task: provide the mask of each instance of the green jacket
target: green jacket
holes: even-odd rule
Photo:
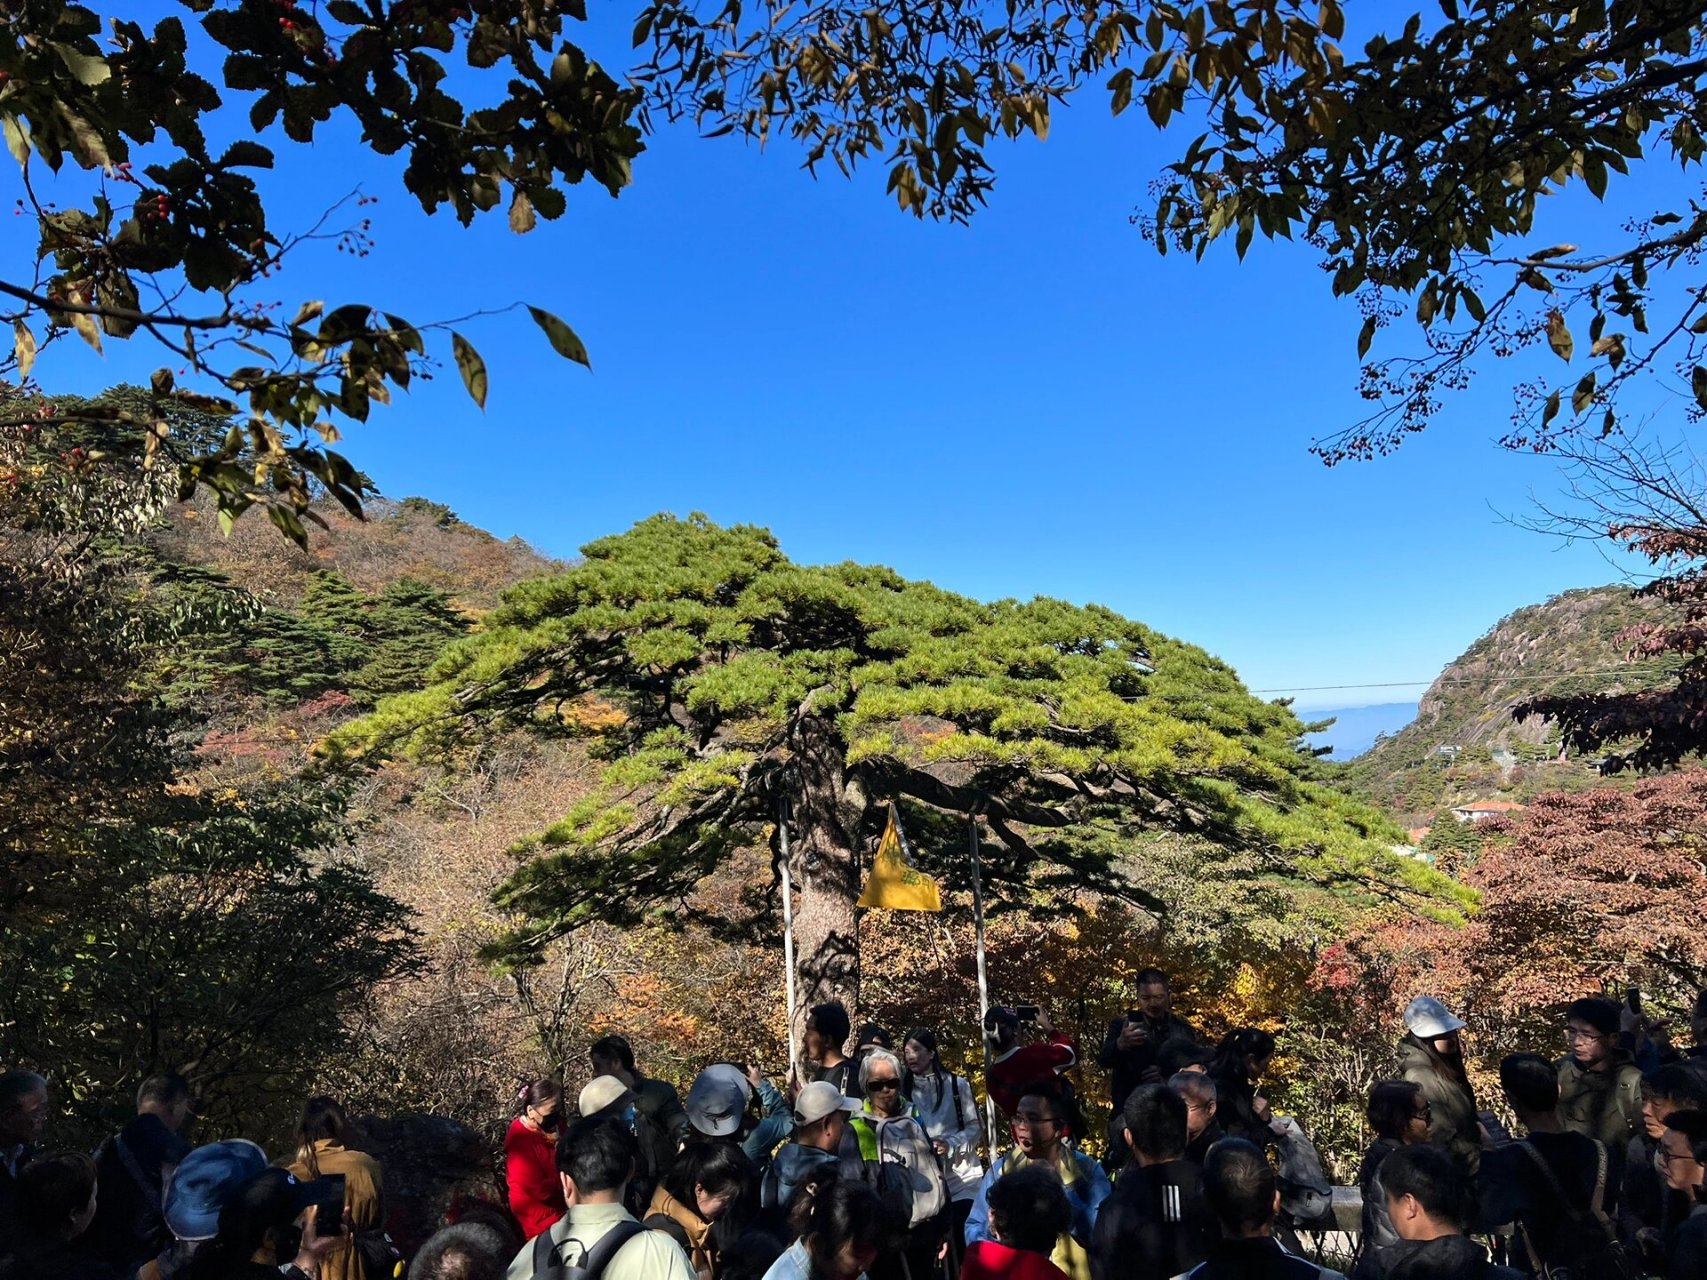
[[[1402,1078],[1419,1086],[1431,1108],[1430,1137],[1432,1143],[1449,1151],[1472,1177],[1478,1172],[1482,1148],[1478,1113],[1473,1093],[1466,1083],[1456,1078],[1434,1054],[1408,1036],[1399,1046],[1398,1061]]]
[[[1586,1070],[1567,1054],[1556,1063],[1560,1094],[1557,1115],[1567,1130],[1597,1139],[1613,1150],[1623,1150],[1633,1136],[1643,1131],[1642,1073],[1627,1054],[1620,1053],[1607,1070]]]

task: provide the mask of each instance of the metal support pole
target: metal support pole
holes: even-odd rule
[[[799,1043],[795,1028],[798,1001],[794,951],[790,845],[788,830],[789,806],[785,798],[779,805],[778,825],[781,857],[781,884],[783,909],[787,1012],[788,1021],[785,1033],[788,1045],[791,1085],[799,1085]]]
[[[993,1159],[995,1151],[996,1127],[994,1101],[989,1089],[989,1042],[984,1028],[989,1006],[986,960],[985,925],[980,866],[978,820],[975,812],[969,816],[969,846],[971,865],[976,947],[976,968],[978,985],[980,1042],[985,1070],[985,1109],[988,1139]]]

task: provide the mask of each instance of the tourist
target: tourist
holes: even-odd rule
[[[685,1107],[691,1136],[736,1142],[757,1170],[766,1166],[775,1147],[790,1134],[793,1117],[786,1099],[756,1066],[717,1062],[702,1070],[690,1086]]]
[[[848,1180],[821,1170],[800,1187],[790,1211],[798,1237],[765,1274],[764,1280],[863,1280],[882,1249],[888,1245],[895,1229],[883,1209],[875,1191],[861,1182]]]
[[[505,1280],[509,1253],[506,1249],[504,1237],[494,1227],[481,1223],[463,1221],[444,1227],[426,1241],[410,1261],[407,1273],[408,1280]]]
[[[171,1246],[172,1236],[163,1216],[164,1191],[171,1172],[191,1149],[183,1134],[193,1115],[192,1090],[183,1076],[169,1072],[147,1078],[137,1092],[135,1117],[106,1139],[94,1153],[100,1201],[87,1237],[90,1246],[127,1277]]]
[[[1059,1178],[1045,1168],[1033,1166],[1017,1170],[992,1186],[988,1202],[992,1239],[977,1242],[967,1249],[959,1280],[1067,1280],[1066,1274],[1049,1259],[1061,1237],[1071,1231],[1072,1209]]]
[[[1218,1106],[1218,1089],[1206,1072],[1182,1070],[1168,1078],[1168,1087],[1181,1097],[1187,1106],[1188,1138],[1184,1159],[1201,1168],[1211,1146],[1226,1135],[1217,1118]]]
[[[1566,1010],[1565,1039],[1567,1052],[1556,1064],[1560,1097],[1559,1116],[1567,1130],[1596,1139],[1623,1153],[1631,1140],[1642,1128],[1642,1075],[1627,1052],[1619,1046],[1620,1006],[1604,997],[1574,1000]]]
[[[632,1217],[643,1217],[664,1174],[673,1165],[677,1152],[676,1146],[660,1127],[637,1108],[632,1090],[617,1076],[595,1076],[582,1090],[578,1098],[578,1110],[582,1119],[611,1119],[619,1121],[636,1140],[638,1160],[627,1189],[627,1207]]]
[[[560,1219],[566,1207],[556,1161],[556,1140],[564,1120],[561,1086],[554,1080],[541,1078],[521,1085],[515,1098],[516,1114],[506,1133],[504,1147],[509,1206],[527,1240],[534,1238]]]
[[[1510,1223],[1516,1226],[1513,1260],[1535,1275],[1603,1273],[1607,1270],[1606,1254],[1618,1245],[1613,1216],[1622,1179],[1623,1154],[1586,1135],[1565,1131],[1558,1114],[1558,1083],[1553,1064],[1538,1054],[1512,1054],[1500,1066],[1501,1087],[1508,1104],[1528,1136],[1484,1152],[1478,1179],[1482,1222],[1490,1229]]]
[[[905,1232],[902,1250],[882,1253],[872,1273],[876,1277],[897,1277],[929,1271],[944,1238],[947,1221],[948,1198],[937,1155],[930,1138],[901,1091],[904,1068],[893,1051],[870,1046],[860,1064],[863,1105],[847,1121],[852,1147],[857,1153],[860,1176],[877,1191],[886,1209]]]
[[[1097,1212],[1091,1249],[1091,1267],[1094,1280],[1170,1280],[1204,1261],[1218,1233],[1203,1196],[1201,1168],[1184,1159],[1189,1130],[1187,1101],[1166,1084],[1141,1084],[1127,1099],[1122,1114],[1122,1139],[1132,1153],[1134,1164],[1123,1173]]]
[[[380,1163],[371,1155],[347,1146],[352,1130],[343,1108],[334,1098],[319,1095],[307,1101],[296,1131],[297,1151],[289,1169],[299,1180],[310,1181],[328,1176],[342,1176],[345,1180],[345,1210],[352,1232],[369,1233],[383,1231],[383,1179]],[[319,1263],[320,1280],[389,1280],[377,1275],[370,1276],[353,1235],[325,1253]]]
[[[85,1236],[99,1205],[95,1162],[81,1153],[38,1156],[19,1173],[16,1186],[17,1224],[0,1246],[0,1280],[120,1280],[121,1273],[90,1248]]]
[[[4,1238],[13,1221],[16,1177],[35,1152],[45,1130],[49,1115],[47,1079],[34,1072],[19,1070],[0,1074],[0,1239]]]
[[[1461,1034],[1466,1024],[1450,1012],[1439,1000],[1421,995],[1411,1001],[1404,1014],[1406,1035],[1399,1045],[1399,1064],[1402,1078],[1419,1086],[1430,1107],[1430,1141],[1450,1152],[1472,1178],[1480,1164],[1482,1137],[1476,1101],[1464,1061]]]
[[[1659,1067],[1643,1077],[1643,1131],[1632,1138],[1627,1150],[1618,1205],[1620,1233],[1640,1262],[1656,1271],[1663,1267],[1665,1240],[1690,1210],[1687,1197],[1669,1187],[1659,1167],[1657,1152],[1670,1115],[1680,1111],[1707,1111],[1707,1062],[1692,1058]]]
[[[1140,1084],[1164,1081],[1180,1069],[1176,1063],[1164,1075],[1158,1062],[1158,1052],[1165,1043],[1178,1039],[1189,1045],[1196,1042],[1196,1033],[1190,1024],[1171,1013],[1173,997],[1168,976],[1157,968],[1145,968],[1135,977],[1136,1005],[1123,1015],[1110,1021],[1097,1063],[1111,1073],[1111,1100],[1117,1123],[1120,1119],[1125,1099]]]
[[[1522,1280],[1519,1271],[1491,1262],[1485,1249],[1465,1234],[1476,1218],[1475,1194],[1471,1180],[1451,1154],[1432,1144],[1404,1145],[1384,1160],[1379,1178],[1387,1196],[1389,1217],[1400,1240],[1388,1256],[1385,1273],[1388,1280]]]
[[[840,1152],[848,1116],[860,1108],[861,1101],[841,1094],[831,1081],[815,1081],[802,1088],[794,1103],[794,1132],[792,1140],[778,1149],[761,1182],[761,1205],[768,1209],[785,1210],[798,1190],[814,1172],[824,1166],[840,1163]]]
[[[1228,1033],[1217,1047],[1207,1073],[1215,1084],[1217,1093],[1216,1117],[1228,1137],[1238,1137],[1265,1147],[1273,1143],[1272,1117],[1267,1098],[1255,1088],[1267,1071],[1276,1049],[1275,1039],[1269,1032],[1253,1028],[1241,1028]]]
[[[906,1071],[903,1087],[943,1163],[950,1205],[948,1229],[952,1260],[958,1261],[963,1246],[965,1221],[971,1210],[984,1170],[979,1150],[983,1130],[968,1078],[950,1073],[942,1064],[936,1035],[930,1028],[916,1027],[909,1031],[902,1047]]]
[[[678,1156],[652,1197],[645,1223],[651,1228],[661,1217],[677,1229],[676,1238],[683,1245],[700,1280],[710,1280],[719,1271],[716,1247],[712,1239],[712,1228],[740,1203],[754,1182],[753,1165],[739,1146],[727,1141],[690,1142]]]
[[[1707,1280],[1707,1112],[1686,1111],[1675,1113],[1668,1118],[1666,1132],[1661,1140],[1657,1160],[1669,1188],[1683,1196],[1689,1205],[1687,1215],[1666,1240],[1666,1280]]]
[[[1067,1087],[1058,1078],[1077,1063],[1077,1050],[1071,1038],[1056,1031],[1046,1011],[1038,1009],[1028,1021],[1043,1038],[1029,1043],[1021,1043],[1020,1030],[1027,1023],[1018,1010],[993,1006],[984,1017],[984,1032],[990,1055],[985,1081],[991,1098],[1002,1113],[1011,1117],[1025,1092],[1035,1086],[1047,1086],[1057,1098],[1068,1099]],[[1068,1103],[1063,1120],[1076,1120],[1076,1107]]]
[[[646,1076],[637,1068],[632,1048],[624,1037],[611,1033],[591,1044],[589,1051],[593,1074],[615,1076],[626,1084],[633,1095],[637,1110],[648,1118],[678,1147],[690,1138],[690,1122],[681,1098],[674,1087],[667,1082]]]
[[[321,1280],[325,1258],[347,1242],[348,1218],[333,1224],[321,1222],[317,1208],[309,1200],[311,1189],[283,1168],[266,1168],[236,1188],[220,1211],[216,1236],[195,1253],[182,1273],[182,1280],[294,1280]]]
[[[229,1140],[192,1148],[173,1171],[167,1185],[163,1215],[173,1238],[171,1246],[137,1273],[140,1280],[176,1280],[184,1274],[195,1257],[218,1236],[221,1212],[249,1183],[269,1166],[266,1154],[256,1144],[243,1140]]]
[[[1227,1138],[1209,1151],[1203,1170],[1204,1197],[1219,1226],[1222,1237],[1211,1248],[1209,1258],[1188,1273],[1189,1280],[1341,1280],[1338,1273],[1286,1252],[1274,1237],[1280,1195],[1277,1176],[1260,1146],[1242,1138]]]
[[[858,1088],[856,1064],[844,1054],[844,1048],[851,1031],[851,1023],[846,1007],[839,1001],[830,1001],[812,1007],[807,1014],[803,1047],[810,1080],[829,1082],[844,1096],[855,1096]]]
[[[1376,1280],[1384,1275],[1389,1255],[1399,1239],[1388,1214],[1386,1196],[1379,1177],[1379,1169],[1387,1157],[1404,1145],[1430,1142],[1430,1106],[1419,1085],[1408,1081],[1381,1081],[1372,1088],[1365,1117],[1375,1138],[1363,1156],[1357,1179],[1362,1198],[1361,1225],[1357,1257],[1350,1274],[1354,1280]]]
[[[965,1227],[966,1244],[989,1239],[988,1200],[990,1189],[1006,1174],[1034,1164],[1052,1170],[1061,1181],[1073,1210],[1072,1227],[1058,1247],[1053,1261],[1076,1280],[1090,1276],[1089,1251],[1097,1212],[1112,1190],[1101,1165],[1066,1142],[1067,1128],[1058,1094],[1046,1084],[1032,1088],[1019,1099],[1009,1124],[1016,1144],[993,1161],[991,1169],[986,1173]]]
[[[601,1115],[576,1121],[558,1144],[557,1159],[567,1207],[560,1220],[521,1248],[509,1267],[506,1280],[548,1280],[552,1268],[598,1265],[605,1280],[697,1280],[686,1252],[669,1233],[644,1229],[624,1205],[640,1153],[633,1133],[619,1120]],[[615,1231],[611,1245],[600,1246]]]

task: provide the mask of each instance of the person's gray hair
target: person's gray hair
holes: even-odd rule
[[[859,1064],[859,1081],[861,1089],[865,1090],[873,1064],[880,1061],[888,1063],[894,1071],[898,1081],[904,1077],[904,1071],[900,1058],[892,1051],[878,1047],[868,1051]]]
[[[46,1078],[34,1072],[26,1070],[15,1070],[0,1075],[0,1110],[9,1110],[15,1107],[25,1098],[34,1093],[47,1090],[48,1084]]]
[[[1218,1091],[1214,1080],[1206,1074],[1199,1072],[1182,1071],[1175,1074],[1168,1080],[1168,1087],[1177,1094],[1193,1099],[1201,1103],[1214,1103],[1218,1101]]]
[[[417,1253],[409,1266],[410,1280],[504,1280],[508,1265],[505,1242],[496,1228],[480,1223],[467,1222],[447,1226],[430,1237]]]

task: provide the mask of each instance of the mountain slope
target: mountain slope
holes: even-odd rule
[[[1589,762],[1560,758],[1559,734],[1552,722],[1512,719],[1516,704],[1537,696],[1648,688],[1664,684],[1678,663],[1673,659],[1627,662],[1617,636],[1632,624],[1675,617],[1675,611],[1660,602],[1634,598],[1627,587],[1611,585],[1570,591],[1507,615],[1448,666],[1421,699],[1415,721],[1348,767],[1347,780],[1407,822],[1424,822],[1443,806],[1481,799],[1525,800],[1545,790],[1572,790],[1605,782]]]

